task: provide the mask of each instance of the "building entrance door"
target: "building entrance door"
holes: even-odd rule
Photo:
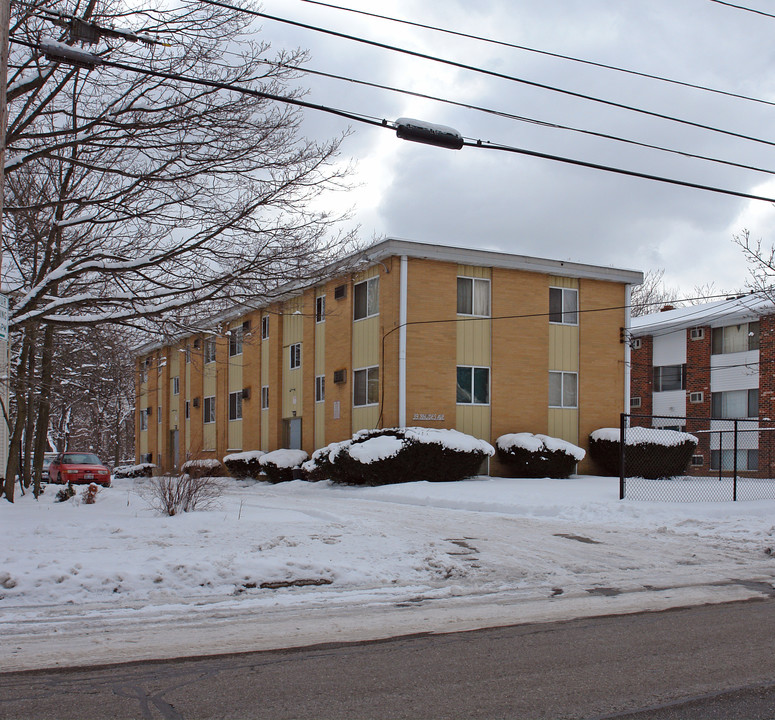
[[[284,421],[285,439],[284,446],[289,449],[301,449],[302,445],[302,418],[291,418]]]

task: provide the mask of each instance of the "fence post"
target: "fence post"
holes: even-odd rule
[[[626,418],[627,417],[625,413],[620,413],[620,438],[619,461],[620,474],[619,491],[619,499],[622,500],[625,496],[625,444],[626,438],[625,434]]]
[[[736,418],[733,422],[733,428],[734,432],[733,439],[733,474],[734,472],[733,481],[733,501],[737,501],[737,460],[738,438],[738,421]]]

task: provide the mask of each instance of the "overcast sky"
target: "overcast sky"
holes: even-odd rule
[[[304,132],[323,138],[352,129],[342,148],[342,160],[354,162],[356,188],[328,200],[333,208],[351,207],[364,239],[389,236],[642,270],[665,268],[665,281],[686,291],[710,282],[721,291],[744,287],[749,273],[742,253],[731,238],[746,229],[769,245],[775,238],[775,208],[769,204],[507,153],[468,147],[456,152],[399,140],[393,132],[306,110]],[[706,0],[542,0],[412,1],[331,0],[337,4],[719,89],[775,102],[775,19]],[[266,20],[254,25],[274,48],[303,47],[311,51],[308,67],[536,119],[775,170],[775,147],[599,104]],[[773,142],[775,107],[505,47],[365,17],[296,0],[264,0],[264,12],[592,96]],[[456,128],[463,136],[752,194],[775,197],[775,175],[708,162],[338,81],[306,75],[307,100],[392,121],[404,115]],[[775,11],[768,0],[736,0],[750,8]]]

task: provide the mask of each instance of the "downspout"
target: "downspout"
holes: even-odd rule
[[[625,312],[623,341],[625,345],[624,352],[624,360],[625,364],[624,371],[624,400],[623,413],[630,413],[631,376],[631,349],[630,340],[631,318],[631,303],[632,285],[628,284],[625,287]]]
[[[406,427],[406,384],[407,378],[406,369],[407,347],[407,336],[406,325],[407,321],[408,267],[408,258],[404,254],[400,259],[400,275],[399,320],[399,374],[398,421],[399,427]]]

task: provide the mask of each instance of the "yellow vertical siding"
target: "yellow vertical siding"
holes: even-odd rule
[[[200,403],[200,416],[204,411],[204,397],[216,396],[217,378],[217,362],[205,364],[203,370],[203,394]],[[216,422],[212,423],[203,423],[203,430],[202,451],[214,451],[217,447],[217,437],[216,433],[217,419],[216,413]]]
[[[228,362],[228,393],[240,392],[244,386],[243,369],[244,345],[245,340],[243,337],[243,353],[229,357]],[[242,420],[228,420],[228,426],[227,449],[232,450],[241,450],[243,445],[242,436],[243,425]],[[241,332],[243,319],[231,324],[230,331],[234,332],[237,331]]]
[[[283,346],[281,376],[282,380],[282,418],[301,417],[303,413],[303,385],[302,368],[290,369],[290,344],[302,344],[301,353],[302,367],[304,363],[303,330],[304,317],[303,312],[303,296],[298,296],[285,302],[283,309]]]
[[[378,315],[358,321],[353,324],[352,349],[352,364],[354,369],[378,365],[380,361],[381,338],[380,329],[380,319]]]
[[[580,336],[579,325],[566,325],[549,323],[549,371],[579,372],[580,352]],[[549,408],[548,421],[548,434],[575,444],[579,442],[579,413],[578,408]],[[549,287],[579,288],[579,279],[573,278],[549,276]],[[577,387],[577,405],[581,404],[580,389],[581,378],[579,376]],[[578,308],[582,309],[584,301],[579,291],[578,298]]]
[[[549,408],[548,423],[548,435],[565,440],[574,444],[578,444],[579,440],[578,419],[578,410],[569,408]]]
[[[183,417],[185,414],[185,402],[189,402],[189,410],[191,413],[191,402],[192,396],[191,391],[192,375],[191,370],[192,362],[185,363],[185,353],[183,361],[185,368],[185,393],[183,407]],[[185,420],[185,438],[184,443],[181,443],[181,458],[186,458],[191,450],[191,417]]]
[[[326,375],[325,356],[325,328],[326,324],[325,321],[315,325],[314,341],[315,345],[314,370],[314,376]],[[314,445],[316,449],[322,447],[326,444],[325,437],[325,402],[320,403],[314,402]],[[326,378],[326,382],[330,382],[330,378]],[[328,386],[324,389],[328,391]]]
[[[270,357],[269,346],[270,344],[268,339],[261,339],[261,361],[260,382],[261,386],[258,393],[258,402],[261,403],[261,388],[269,385],[269,365]],[[260,414],[260,422],[261,426],[260,433],[261,450],[265,451],[269,451],[269,410],[265,409],[261,409]],[[270,318],[270,335],[272,331],[271,323],[274,318]]]
[[[457,405],[456,416],[456,429],[472,436],[489,441],[491,434],[491,417],[490,406],[461,405]]]
[[[379,418],[379,405],[371,405],[364,407],[353,407],[352,412],[352,424],[353,432],[362,429],[376,429]]]

